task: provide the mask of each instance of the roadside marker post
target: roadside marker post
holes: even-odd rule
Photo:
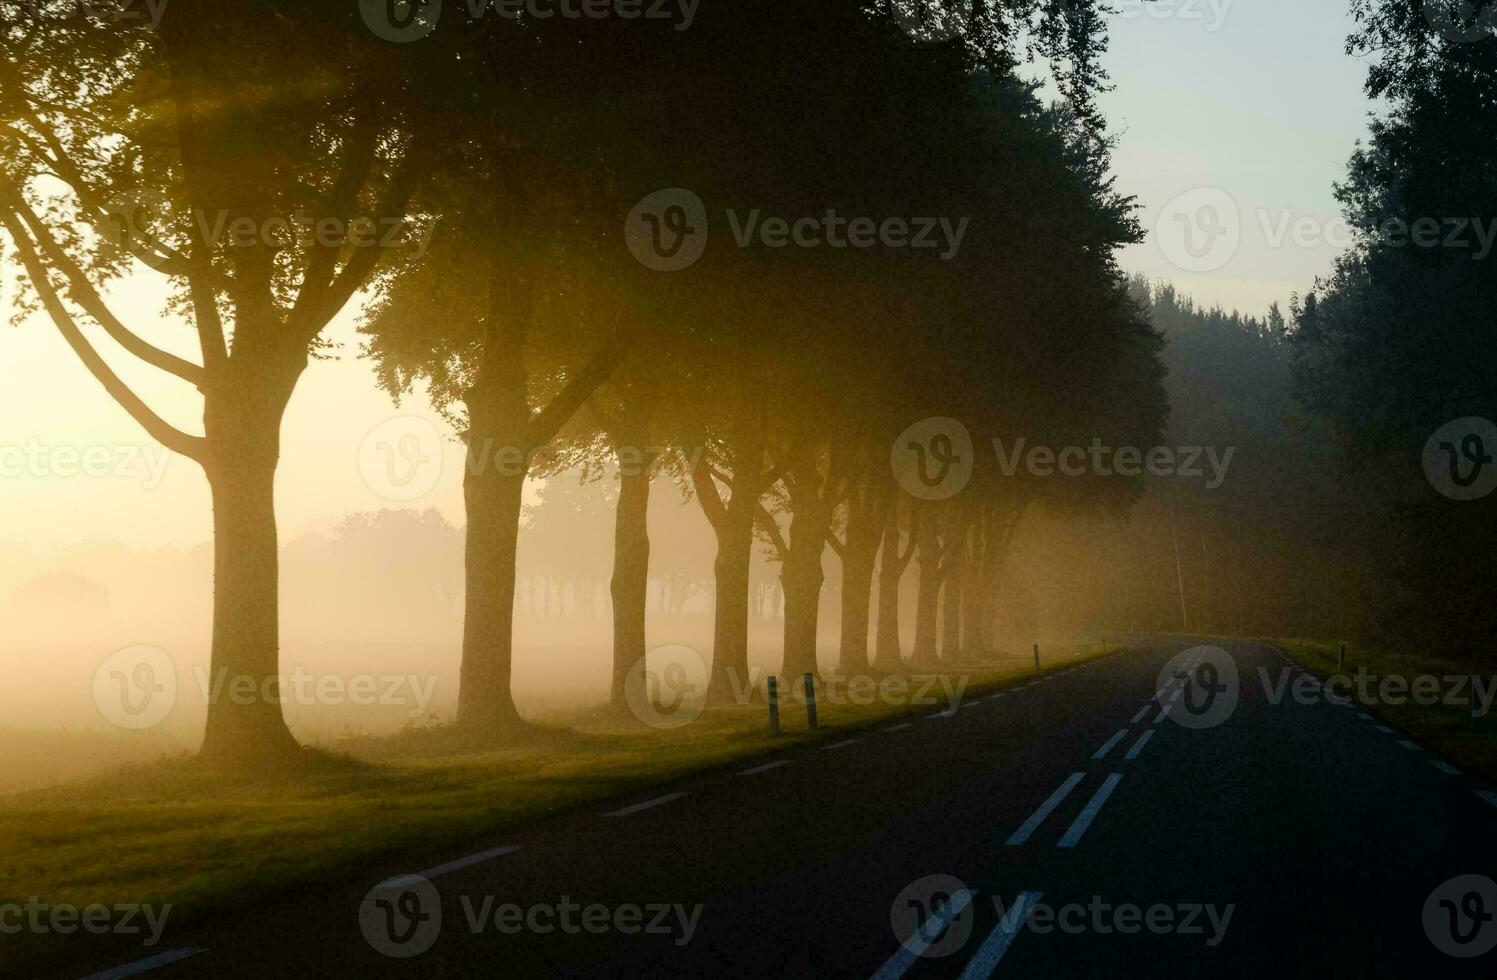
[[[780,727],[777,689],[778,685],[776,675],[770,675],[767,682],[767,692],[770,730],[772,735],[779,735],[781,731]]]
[[[813,730],[818,728],[815,697],[814,680],[813,674],[806,672],[803,678],[807,709],[808,727]]]
[[[1345,652],[1345,645],[1344,643],[1339,646],[1337,666],[1338,671],[1341,670],[1343,665]]]
[[[1034,662],[1036,670],[1040,669],[1040,654],[1038,645],[1037,643],[1033,645]]]

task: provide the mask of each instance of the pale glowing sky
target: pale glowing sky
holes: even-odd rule
[[[1331,186],[1364,128],[1367,104],[1359,92],[1365,68],[1342,52],[1350,25],[1342,0],[1163,0],[1153,5],[1114,0],[1113,49],[1108,61],[1117,90],[1104,98],[1104,111],[1121,139],[1115,156],[1120,188],[1139,197],[1149,240],[1124,252],[1124,267],[1176,282],[1200,300],[1259,313],[1328,270],[1340,236]],[[209,540],[211,522],[206,484],[196,463],[168,458],[156,484],[145,456],[123,463],[120,456],[151,442],[89,376],[44,316],[34,316],[16,329],[0,326],[0,539],[49,549],[88,539],[117,539],[136,547],[191,546]],[[436,453],[432,427],[447,431],[419,396],[397,410],[373,385],[369,366],[357,358],[353,307],[340,314],[327,336],[339,343],[340,359],[310,366],[286,415],[277,507],[284,539],[353,511],[390,506],[438,507],[453,523],[462,523],[461,447],[444,436],[441,466],[428,462],[417,484],[402,492],[385,484],[381,443],[398,446],[403,435],[417,435],[429,456]],[[154,342],[193,357],[196,339],[184,324],[163,319],[152,272],[113,291],[114,310]],[[110,357],[148,402],[185,428],[200,431],[200,411],[194,390]],[[1182,230],[1170,201],[1192,190],[1183,214],[1192,223],[1230,230],[1215,247],[1178,263]],[[73,466],[67,452],[99,447],[128,472],[94,476],[58,474]],[[16,269],[4,267],[0,304],[9,316]],[[42,471],[17,453],[44,446]],[[1241,241],[1231,246],[1234,204]],[[1163,215],[1166,235],[1154,235]]]

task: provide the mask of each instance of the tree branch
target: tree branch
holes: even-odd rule
[[[200,366],[154,346],[132,332],[114,316],[81,269],[55,241],[49,231],[19,193],[8,187],[0,191],[8,207],[20,215],[40,247],[43,255],[50,264],[63,274],[68,283],[68,295],[124,349],[141,360],[201,388],[205,372]]]
[[[107,391],[147,432],[169,450],[201,462],[206,458],[207,440],[189,435],[173,427],[153,411],[112,371],[104,360],[89,344],[53,288],[44,266],[12,209],[0,209],[0,221],[10,233],[23,265],[44,306],[63,337],[88,369]]]

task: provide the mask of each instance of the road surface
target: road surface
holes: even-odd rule
[[[1486,782],[1459,771],[1369,711],[1325,697],[1281,651],[1259,643],[1143,637],[1127,652],[1070,668],[997,696],[969,700],[953,713],[922,716],[750,762],[593,810],[572,813],[455,854],[436,854],[425,868],[371,868],[365,880],[166,940],[158,949],[107,966],[159,978],[436,976],[515,977],[1187,977],[1492,976],[1497,952],[1468,956],[1497,942],[1497,900],[1477,876],[1493,878],[1497,796]]]

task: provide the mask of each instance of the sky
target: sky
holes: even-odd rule
[[[1365,66],[1343,52],[1351,25],[1343,0],[1113,0],[1108,67],[1115,88],[1101,103],[1118,139],[1114,162],[1120,190],[1136,197],[1147,240],[1122,252],[1123,268],[1174,282],[1201,302],[1258,313],[1311,285],[1345,244],[1332,187],[1366,126],[1367,102],[1361,91]],[[0,539],[47,551],[85,540],[119,540],[135,548],[193,547],[211,538],[211,510],[206,483],[196,463],[164,454],[95,383],[44,316],[33,316],[14,328],[0,325]],[[374,385],[369,365],[358,357],[355,304],[328,328],[337,359],[314,362],[301,381],[286,417],[276,496],[282,539],[329,528],[344,513],[388,507],[435,507],[455,524],[462,524],[462,450],[419,393],[398,407]],[[185,323],[161,315],[162,301],[148,274],[115,287],[110,298],[118,314],[153,342],[192,357],[195,339]],[[190,387],[110,359],[160,413],[191,431],[201,431],[199,399]],[[0,308],[10,315],[17,269],[0,267]]]

